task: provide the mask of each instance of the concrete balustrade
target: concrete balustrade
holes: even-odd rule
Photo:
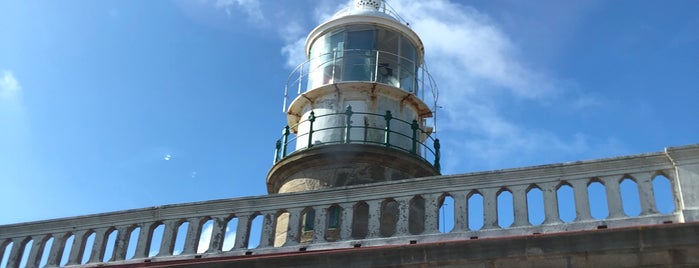
[[[18,267],[26,254],[26,267],[39,267],[42,259],[46,259],[46,268],[64,265],[101,265],[272,253],[461,240],[597,229],[699,221],[699,145],[669,148],[664,152],[608,159],[465,174],[422,178],[295,193],[240,198],[156,207],[60,219],[0,226],[0,256],[9,255],[6,267]],[[664,200],[674,205],[674,210],[665,214],[659,212],[652,182],[660,176],[666,177],[671,186],[672,200]],[[625,179],[636,183],[639,199],[640,215],[632,217],[625,214],[621,184]],[[576,218],[568,223],[560,219],[558,190],[567,185],[573,190],[569,201],[574,203]],[[498,196],[506,191],[512,193],[513,223],[508,227],[501,228],[498,207]],[[453,229],[447,234],[440,231],[440,208],[447,197],[453,198]],[[605,219],[596,219],[591,216],[590,198],[606,198],[609,212]],[[235,240],[231,250],[223,249],[229,222],[237,218]],[[534,189],[542,191],[543,207],[531,208],[526,195]],[[275,248],[275,231],[281,223],[287,224],[286,243]],[[605,196],[589,197],[588,188],[593,181],[603,183]],[[483,197],[483,210],[469,210],[469,199],[476,194]],[[528,212],[533,209],[543,210],[544,222],[533,226]],[[202,230],[209,219],[213,221],[211,237],[202,240]],[[261,234],[253,233],[251,226],[256,216],[262,216]],[[484,221],[482,228],[471,228],[469,220],[473,214]],[[175,253],[177,236],[184,234],[182,249]],[[163,232],[158,241],[153,241],[154,231],[160,226]],[[200,241],[208,242],[205,253],[197,253]],[[280,214],[289,212],[288,220],[277,222]],[[339,217],[337,224],[331,228],[328,223],[332,217]],[[256,248],[249,248],[251,241],[261,241]],[[188,223],[186,231],[178,232],[183,223]],[[138,232],[138,237],[132,242],[132,232]],[[331,216],[331,208],[340,210]],[[304,216],[312,210],[312,218]],[[127,252],[135,252],[128,259]],[[356,211],[363,206],[367,211]],[[303,222],[313,227],[304,228]]]

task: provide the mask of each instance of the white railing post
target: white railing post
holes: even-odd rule
[[[558,182],[549,182],[547,183],[543,183],[539,185],[541,188],[543,195],[544,202],[543,202],[545,217],[543,224],[548,225],[558,224],[562,223],[559,213],[558,208],[559,205],[557,193]]]
[[[649,215],[659,213],[656,206],[655,197],[652,185],[653,173],[649,172],[642,173],[636,173],[631,175],[636,179],[639,195],[641,210],[640,215]]]
[[[303,208],[294,208],[288,210],[289,216],[286,243],[282,246],[288,246],[297,245],[300,243],[301,221],[301,215],[303,211]]]
[[[166,256],[172,256],[174,249],[178,226],[181,221],[179,220],[168,220],[164,222],[164,228],[160,245],[159,251],[157,256],[161,257]]]
[[[480,191],[482,195],[483,201],[483,225],[482,229],[499,229],[498,221],[497,202],[497,188],[487,188]]]
[[[513,207],[514,219],[512,227],[516,227],[527,226],[531,225],[528,219],[528,215],[527,192],[526,193],[527,187],[526,185],[518,185],[509,187],[513,198]]]
[[[111,230],[111,228],[100,228],[95,230],[95,236],[92,247],[88,263],[102,262],[105,253],[107,240],[107,231]]]
[[[225,231],[227,224],[228,215],[220,215],[212,217],[213,222],[212,227],[212,232],[210,240],[208,249],[205,253],[221,253],[225,236]]]
[[[50,235],[43,235],[33,239],[32,246],[27,260],[26,267],[39,267],[46,243],[50,237]],[[1,249],[0,250],[0,256],[3,256]]]
[[[147,258],[150,250],[153,231],[155,227],[156,223],[144,223],[140,225],[140,229],[135,251],[133,259],[138,259]]]
[[[398,204],[398,212],[396,226],[396,230],[395,236],[403,236],[410,235],[409,230],[409,222],[410,204],[411,196],[406,197],[401,197],[395,199]]]
[[[339,241],[344,241],[348,240],[352,238],[352,229],[354,209],[354,203],[344,203],[339,205],[341,209],[340,226],[340,234]]]
[[[181,255],[185,255],[196,254],[198,249],[201,234],[203,225],[203,219],[205,218],[200,217],[191,218],[187,219],[188,225],[183,251],[182,251]]]
[[[439,225],[440,218],[439,212],[440,208],[439,203],[439,199],[441,196],[441,192],[436,194],[427,194],[422,196],[425,200],[425,213],[424,234],[432,234],[439,233]]]
[[[327,207],[323,206],[314,206],[313,208],[315,212],[313,227],[313,234],[311,243],[317,243],[325,241],[325,236],[327,228]]]
[[[585,179],[578,179],[576,180],[570,180],[569,183],[573,189],[574,193],[574,198],[576,213],[576,217],[575,221],[588,221],[592,220],[588,191],[588,184],[589,180]]]
[[[262,213],[263,219],[263,223],[261,233],[259,248],[265,248],[274,247],[274,240],[276,236],[275,232],[276,230],[276,211],[264,211]],[[239,223],[240,225],[240,220]]]
[[[621,177],[617,175],[615,176],[608,176],[600,178],[600,179],[604,184],[606,191],[609,213],[608,219],[612,219],[623,218],[627,217],[623,210],[623,207],[621,198],[620,185]]]
[[[7,267],[14,268],[19,267],[25,248],[27,244],[31,239],[28,237],[24,237],[22,238],[17,238],[13,239],[12,248],[8,259],[7,266]],[[1,255],[0,258],[2,257]]]
[[[235,239],[234,249],[247,249],[248,245],[248,240],[251,223],[252,217],[251,219],[251,214],[241,214],[237,215],[238,219],[238,225],[236,229],[236,241]]]
[[[369,210],[367,231],[367,238],[377,238],[381,237],[380,231],[381,229],[381,207],[383,200],[371,200],[365,202],[368,204]]]
[[[130,240],[131,234],[130,232],[133,231],[132,226],[121,226],[116,228],[117,234],[115,245],[113,251],[112,256],[109,261],[118,261],[125,260]],[[57,242],[54,240],[54,244]]]
[[[459,191],[457,192],[452,192],[452,196],[454,200],[454,227],[453,232],[459,232],[468,231],[468,212],[469,214],[468,205],[468,193],[464,191]]]
[[[86,229],[81,231],[77,231],[74,233],[74,237],[70,252],[68,261],[66,265],[77,265],[81,264],[87,238],[88,231]]]

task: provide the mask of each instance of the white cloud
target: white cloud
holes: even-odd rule
[[[232,10],[239,8],[243,10],[253,21],[259,22],[264,21],[264,16],[260,8],[260,4],[258,0],[216,0],[215,7],[224,10],[228,16],[232,16]]]
[[[12,72],[8,71],[3,71],[0,80],[0,100],[14,100],[19,97],[21,89],[20,84],[14,76]]]
[[[502,114],[506,109],[503,100],[524,102],[528,105],[547,106],[553,103],[580,109],[599,104],[601,102],[592,96],[583,94],[573,86],[575,82],[565,81],[543,71],[535,69],[532,64],[522,58],[518,47],[490,17],[470,7],[445,0],[422,1],[414,0],[403,0],[390,3],[403,19],[407,20],[425,44],[426,61],[440,89],[440,105],[444,107],[440,112],[440,137],[443,143],[445,172],[459,172],[475,168],[473,162],[479,161],[480,168],[497,168],[505,165],[522,164],[515,159],[528,156],[536,161],[545,161],[584,152],[590,148],[589,141],[584,133],[562,135],[548,130],[530,126],[525,122],[515,122]],[[288,37],[282,50],[287,59],[287,66],[295,66],[304,61],[304,33],[293,38]],[[324,13],[316,14],[316,18],[327,18],[332,14],[325,9]],[[470,162],[470,167],[462,162]]]

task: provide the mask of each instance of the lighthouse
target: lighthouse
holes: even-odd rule
[[[303,191],[439,175],[440,164],[439,141],[436,137],[435,109],[437,96],[435,84],[424,67],[424,47],[418,35],[382,0],[355,0],[353,4],[338,12],[334,16],[311,31],[306,39],[305,48],[307,59],[292,71],[285,88],[284,105],[287,121],[280,138],[276,143],[273,166],[267,175],[267,186],[269,194]]]

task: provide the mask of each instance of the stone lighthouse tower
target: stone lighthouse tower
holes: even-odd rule
[[[354,4],[342,10],[310,32],[306,40],[305,51],[308,59],[293,71],[286,86],[284,108],[288,122],[276,147],[274,164],[267,176],[268,193],[293,192],[411,178],[439,175],[439,140],[434,137],[434,108],[436,104],[436,87],[423,67],[424,48],[418,35],[381,0],[355,0]]]

